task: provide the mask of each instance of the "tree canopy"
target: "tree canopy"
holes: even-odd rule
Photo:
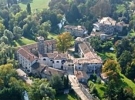
[[[58,51],[63,52],[63,53],[67,51],[72,45],[73,41],[73,37],[71,36],[69,32],[65,32],[63,33],[59,35],[58,34],[57,41],[57,47]]]

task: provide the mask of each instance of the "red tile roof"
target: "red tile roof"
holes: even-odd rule
[[[78,64],[76,63],[85,64],[97,64],[95,63],[99,64],[102,64],[103,63],[101,59],[99,58],[89,58],[91,59],[83,58],[76,58],[75,60],[74,58],[74,63]]]
[[[31,61],[31,62],[35,60],[36,59],[38,58],[33,54],[31,53],[31,49],[37,48],[37,43],[35,43],[33,44],[25,45],[19,48],[18,48],[17,52],[23,56],[27,59]],[[47,40],[43,42],[46,44],[44,45],[52,45],[52,44],[56,45],[56,40]]]
[[[32,62],[33,61],[37,59],[37,57],[29,52],[23,48],[20,48],[17,52],[20,54],[28,60]]]
[[[66,59],[67,58],[67,54],[61,53],[47,53],[42,56],[46,57],[57,60]]]

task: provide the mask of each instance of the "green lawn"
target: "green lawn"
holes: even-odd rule
[[[49,33],[48,35],[48,39],[56,39],[58,35],[53,33]]]
[[[124,4],[120,4],[122,5],[118,5],[117,8],[116,12],[118,13],[122,13],[126,12],[126,8]]]
[[[132,31],[127,35],[130,37],[134,37],[135,35],[135,31],[134,30],[130,30]]]
[[[134,82],[127,78],[122,74],[120,74],[121,76],[122,83],[118,83],[122,86],[124,87],[128,87],[127,86],[132,88],[134,94],[135,96],[135,83]],[[95,85],[95,87],[97,91],[97,95],[101,100],[104,99],[104,94],[106,90],[106,86],[103,84],[94,83]]]
[[[74,95],[76,94],[72,92],[68,94],[64,94],[56,96],[56,99],[54,100],[78,100],[76,95]]]
[[[101,53],[97,52],[97,54],[103,59],[101,60],[105,60],[109,58],[112,59],[117,60],[115,52],[105,52]]]
[[[14,40],[12,43],[13,46],[18,47],[24,45],[35,43],[36,41],[23,37],[22,38],[18,40]],[[48,35],[48,39],[56,39],[58,35],[56,34],[51,33],[49,34]]]
[[[22,37],[22,38],[18,40],[14,40],[12,44],[16,47],[22,46],[23,45],[35,43],[35,41],[33,40],[31,40],[27,38]]]
[[[31,5],[31,9],[32,11],[37,10],[35,9],[42,10],[44,8],[48,8],[48,3],[52,0],[32,0],[34,1],[30,3]],[[20,7],[24,10],[26,10],[27,3],[19,3]]]
[[[125,86],[128,86],[132,88],[134,95],[135,93],[135,83],[129,79],[127,78],[122,74],[121,75],[122,79],[121,77],[122,81],[126,84],[122,84]]]
[[[106,88],[104,85],[105,84],[101,84],[95,83],[95,87],[97,91],[98,97],[101,99],[105,98],[104,97],[104,95]]]

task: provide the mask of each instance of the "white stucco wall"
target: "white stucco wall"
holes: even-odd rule
[[[75,67],[77,70],[83,70],[83,65],[81,64],[76,64]]]
[[[23,68],[30,71],[31,73],[31,66],[36,60],[32,62],[27,59],[20,54],[18,54],[18,58],[19,64],[21,64]]]
[[[39,60],[40,63],[43,64],[47,65],[51,67],[53,67],[53,60],[52,60],[47,57],[41,57]]]
[[[61,60],[54,60],[53,68],[55,68],[60,69],[62,65]]]

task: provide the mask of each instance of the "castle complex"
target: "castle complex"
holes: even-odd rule
[[[50,78],[47,76],[50,76],[56,74],[56,73],[62,75],[66,74],[69,75],[69,74],[74,75],[78,78],[79,81],[87,81],[91,74],[95,73],[99,74],[102,65],[102,61],[100,57],[94,52],[94,50],[87,41],[85,41],[80,37],[76,38],[74,46],[74,52],[76,52],[79,56],[79,58],[76,58],[71,55],[67,52],[68,53],[59,53],[56,49],[56,45],[57,41],[55,40],[44,40],[44,38],[40,36],[41,37],[37,37],[37,43],[23,46],[18,49],[17,52],[17,56],[19,63],[22,67],[27,73],[33,73],[31,74],[42,75],[40,76]]]

